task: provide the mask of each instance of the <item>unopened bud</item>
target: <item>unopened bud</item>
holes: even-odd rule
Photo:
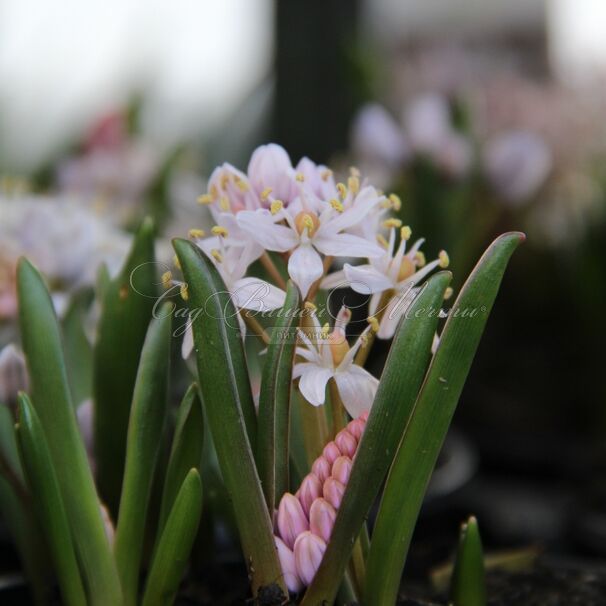
[[[315,460],[312,466],[312,471],[319,479],[322,483],[330,476],[332,464],[325,458],[322,456]]]
[[[9,344],[0,351],[0,404],[4,404],[12,406],[16,405],[17,397],[19,391],[28,391],[29,385],[29,380],[24,355],[15,345]]]
[[[334,441],[342,454],[352,459],[357,449],[357,439],[346,429],[339,431]]]
[[[318,498],[322,495],[322,483],[318,477],[314,473],[310,473],[304,478],[298,491],[297,490],[297,495],[306,515],[309,515],[310,508],[314,500]]]
[[[295,496],[290,493],[286,493],[281,499],[278,510],[277,525],[281,538],[289,548],[292,548],[298,535],[308,529],[308,522],[300,502]]]
[[[309,515],[310,521],[310,531],[314,534],[320,537],[326,542],[328,542],[330,538],[336,517],[336,511],[332,505],[326,500],[323,498],[318,498],[312,504]]]
[[[342,498],[345,491],[345,486],[333,477],[329,477],[324,483],[323,488],[323,497],[336,509],[338,509],[341,503]]]
[[[294,552],[296,568],[299,577],[305,585],[310,585],[321,563],[326,547],[325,540],[308,531],[301,534],[297,539],[294,548]]]
[[[289,591],[296,593],[302,589],[303,585],[297,572],[294,554],[292,550],[278,537],[274,537],[278,553],[279,559],[283,573],[285,582]]]
[[[347,456],[341,456],[333,463],[332,472],[332,477],[340,482],[341,484],[346,485],[350,477],[351,471],[353,464],[351,458]]]
[[[323,452],[323,457],[332,465],[337,458],[341,456],[341,452],[338,447],[335,443],[331,441],[324,447]]]

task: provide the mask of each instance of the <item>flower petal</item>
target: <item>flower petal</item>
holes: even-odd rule
[[[367,371],[361,367],[354,364],[345,372],[339,372],[334,375],[340,396],[345,407],[350,416],[355,419],[364,412],[370,410],[378,387],[379,381]]]
[[[357,266],[353,266],[349,264],[344,264],[344,273],[352,289],[361,294],[372,294],[384,291],[394,287],[389,278],[377,270],[374,266],[367,264]]]
[[[247,277],[236,281],[231,292],[233,302],[238,307],[260,312],[269,311],[281,308],[284,304],[285,298],[285,294],[282,290],[263,280],[253,277]]]
[[[256,211],[243,211],[237,214],[237,220],[240,227],[252,235],[253,238],[267,249],[272,251],[285,252],[295,247],[298,242],[298,236],[291,228],[281,225],[275,223],[273,217],[269,211],[265,209],[260,209]]]
[[[346,233],[332,233],[327,231],[323,232],[319,231],[313,239],[314,246],[321,252],[327,255],[342,257],[378,257],[383,255],[385,251],[377,244],[359,236]]]
[[[296,364],[293,370],[293,378],[296,375],[300,376],[299,389],[301,393],[309,403],[315,406],[323,405],[325,401],[326,384],[333,375],[333,370],[329,368],[318,366],[320,365],[309,363]]]
[[[306,297],[312,284],[323,275],[323,265],[321,257],[315,249],[309,244],[302,244],[295,249],[290,257],[288,264],[288,272],[290,276],[300,289],[302,297]]]

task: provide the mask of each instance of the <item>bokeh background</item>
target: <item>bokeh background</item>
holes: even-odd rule
[[[323,2],[255,0],[97,0],[79,1],[0,0],[0,347],[15,339],[14,262],[27,253],[49,277],[59,311],[68,309],[71,293],[94,280],[99,262],[118,267],[128,247],[130,233],[145,214],[154,215],[160,235],[159,248],[170,259],[168,239],[209,222],[196,201],[214,165],[227,160],[244,169],[253,147],[272,140],[285,146],[295,161],[304,154],[342,170],[354,164],[382,188],[402,197],[401,218],[427,240],[428,256],[445,247],[450,252],[455,286],[460,286],[487,244],[502,231],[525,230],[529,240],[514,257],[486,331],[429,496],[406,574],[418,580],[450,553],[459,522],[470,513],[477,514],[489,549],[537,546],[555,560],[593,562],[606,555],[606,383],[604,376],[606,276],[606,4],[601,0],[327,0]]]

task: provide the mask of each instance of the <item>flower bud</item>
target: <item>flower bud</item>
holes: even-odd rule
[[[323,453],[323,457],[332,465],[337,458],[342,454],[341,452],[335,443],[331,441],[324,448]]]
[[[357,418],[349,423],[347,426],[347,430],[356,440],[360,440],[364,431],[365,427],[365,421],[360,418]]]
[[[357,440],[346,428],[337,434],[334,441],[337,446],[342,454],[352,459],[357,449]]]
[[[289,548],[292,548],[298,535],[307,530],[308,530],[308,522],[300,502],[295,496],[290,493],[286,493],[281,499],[278,510],[277,525],[281,538]]]
[[[293,198],[297,191],[293,183],[293,168],[288,154],[285,149],[276,144],[269,144],[258,147],[253,153],[247,170],[249,179],[255,192],[259,195],[267,189],[271,188],[273,197],[282,200],[287,204]]]
[[[27,391],[29,386],[29,378],[27,372],[24,355],[15,345],[9,344],[0,351],[0,404],[4,404],[12,406],[16,405],[17,396],[19,391]]]
[[[334,479],[338,480],[341,484],[346,485],[349,479],[351,471],[353,465],[352,461],[349,457],[345,456],[341,456],[333,463],[332,472],[331,474]]]
[[[310,509],[309,517],[310,519],[310,531],[314,534],[320,537],[326,542],[328,542],[333,528],[336,517],[336,511],[332,505],[326,500],[323,498],[318,498],[313,503]]]
[[[321,456],[315,460],[312,466],[312,471],[319,479],[323,483],[330,475],[332,466],[327,459]]]
[[[324,482],[323,489],[323,497],[336,509],[338,509],[341,503],[342,498],[345,491],[345,485],[334,478],[330,477]]]
[[[275,541],[281,566],[283,573],[284,580],[289,591],[296,593],[302,589],[303,585],[297,572],[294,554],[279,537],[275,537]]]
[[[300,579],[305,585],[309,585],[312,581],[321,563],[326,547],[326,541],[308,531],[301,534],[297,539],[294,548],[294,552],[296,568]]]
[[[301,504],[306,515],[309,515],[310,508],[314,500],[318,498],[322,495],[322,483],[318,477],[314,473],[310,473],[303,480],[296,496],[298,497]]]

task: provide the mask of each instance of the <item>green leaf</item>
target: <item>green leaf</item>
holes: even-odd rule
[[[172,314],[168,303],[160,309],[158,316],[151,322],[143,348],[136,381],[128,428],[125,470],[114,549],[122,586],[124,606],[134,605],[137,600],[139,571],[150,492],[167,414]]]
[[[65,357],[73,403],[77,407],[85,400],[92,396],[92,346],[87,337],[84,330],[84,316],[91,302],[92,294],[90,290],[78,292],[73,298],[62,322],[62,330],[65,346]]]
[[[459,541],[451,583],[450,600],[454,606],[486,606],[487,600],[484,560],[482,543],[476,519],[472,517],[462,526]]]
[[[401,324],[391,347],[364,433],[358,449],[349,481],[338,512],[331,538],[319,569],[302,602],[303,606],[316,606],[325,602],[330,604],[334,599],[353,548],[365,518],[379,491],[411,413],[430,358],[430,350],[444,293],[451,277],[449,272],[440,272],[431,278],[416,298]]]
[[[298,288],[289,280],[285,302],[273,329],[267,351],[262,377],[259,404],[259,419],[257,453],[257,463],[267,505],[269,511],[273,511],[277,499],[289,489],[289,455],[290,405],[293,361],[297,337],[297,327],[301,302]]]
[[[19,398],[19,423],[17,427],[17,435],[20,445],[23,464],[33,498],[33,505],[48,543],[61,591],[64,603],[68,605],[81,606],[86,600],[67,517],[61,496],[56,472],[53,466],[49,448],[41,425],[37,415],[26,395],[22,393]]]
[[[486,251],[464,285],[450,313],[441,336],[440,344],[431,364],[387,481],[373,534],[367,565],[366,604],[385,606],[394,604],[410,541],[426,489],[461,393],[465,381],[509,259],[515,249],[524,238],[523,234],[511,233],[499,237]]]
[[[188,560],[191,549],[197,533],[202,507],[202,486],[197,469],[191,469],[182,484],[169,515],[151,566],[143,599],[142,606],[168,606],[172,604],[176,594]]]
[[[200,469],[204,437],[204,429],[202,407],[198,393],[198,388],[197,384],[192,384],[184,396],[179,408],[163,490],[160,517],[158,527],[158,536],[161,536],[166,520],[181,486],[188,472],[193,468]]]
[[[103,525],[99,502],[72,404],[63,356],[59,327],[50,296],[39,273],[27,260],[21,259],[18,266],[18,290],[20,307],[19,311],[22,339],[30,376],[32,401],[43,428],[59,481],[61,494],[76,545],[78,558],[90,596],[91,604],[114,606],[122,601],[117,571]]]
[[[223,478],[234,508],[245,560],[249,568],[254,595],[261,587],[278,583],[286,594],[274,540],[271,521],[265,502],[253,456],[253,447],[249,437],[255,435],[255,413],[236,313],[229,294],[216,269],[197,246],[186,240],[176,239],[174,244],[188,287],[188,304],[191,314],[197,315],[193,325],[194,340],[202,398]]]
[[[129,256],[117,278],[108,284],[105,278],[102,288],[101,315],[94,351],[93,386],[95,408],[94,421],[94,439],[97,480],[101,496],[112,512],[116,513],[120,495],[124,467],[128,421],[141,350],[157,296],[157,280],[154,252],[153,226],[150,220],[145,220],[135,237]]]

